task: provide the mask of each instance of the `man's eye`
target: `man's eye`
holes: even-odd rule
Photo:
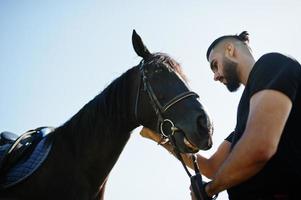
[[[215,61],[212,65],[212,70],[215,71],[217,70],[217,63]]]

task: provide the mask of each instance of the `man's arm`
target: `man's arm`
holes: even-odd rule
[[[207,178],[212,179],[221,165],[226,159],[228,156],[230,152],[231,147],[231,143],[228,141],[224,140],[220,145],[216,151],[211,157],[207,158],[206,158],[199,154],[197,154],[197,159],[198,165],[203,175],[205,175]],[[190,167],[191,168],[193,169],[192,163]]]
[[[197,154],[197,161],[201,171],[203,175],[204,175],[208,178],[211,179],[214,174],[215,174],[217,170],[224,161],[229,154],[231,146],[231,143],[225,140],[221,144],[218,148],[216,152],[209,158],[207,158],[199,154]],[[153,140],[158,143],[161,139],[159,135],[149,129],[145,128],[143,128],[140,133],[142,136]],[[181,154],[182,157],[185,164],[192,169],[194,169],[191,157],[191,154]],[[172,146],[168,143],[162,145],[163,147],[173,154]]]
[[[206,190],[209,195],[212,195],[236,185],[248,179],[258,173],[276,152],[281,135],[290,112],[292,105],[291,100],[281,92],[273,90],[264,90],[254,94],[250,102],[250,110],[247,123],[246,128],[244,133],[231,152],[214,177],[212,182],[207,185]]]

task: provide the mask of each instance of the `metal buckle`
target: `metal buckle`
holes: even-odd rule
[[[171,124],[171,129],[170,127],[171,133],[171,135],[175,135],[173,134],[178,130],[179,130],[170,119],[164,119],[162,123],[160,125],[160,130],[163,136],[168,138],[169,136],[169,134],[165,134],[163,130],[163,126],[165,122],[167,122]]]

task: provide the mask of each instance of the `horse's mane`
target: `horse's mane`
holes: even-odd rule
[[[104,131],[104,127],[96,127],[100,124],[106,124],[106,120],[107,121],[111,122],[119,119],[112,119],[112,117],[117,117],[126,120],[128,116],[125,116],[126,112],[121,111],[128,108],[129,103],[126,98],[122,98],[128,96],[128,87],[130,87],[128,81],[129,76],[134,69],[135,68],[131,68],[120,76],[111,82],[107,87],[91,100],[86,104],[73,116],[61,126],[57,128],[58,131],[63,129],[66,133],[66,129],[73,132],[72,134],[76,132],[80,133],[85,132],[88,134],[92,134],[96,132],[94,131],[100,130]],[[121,112],[118,112],[118,115],[113,116],[115,110],[120,110]],[[114,128],[118,129],[117,123]]]
[[[157,52],[152,54],[151,59],[145,62],[149,64],[154,63],[156,64],[163,63],[168,67],[170,67],[179,74],[182,79],[186,82],[188,81],[187,77],[186,76],[182,70],[182,68],[180,64],[175,60],[167,54],[165,53]]]
[[[57,128],[57,130],[66,129],[64,130],[72,131],[71,135],[76,132],[84,132],[92,134],[96,131],[100,129],[104,129],[104,127],[94,127],[98,124],[102,124],[106,122],[109,123],[116,120],[120,121],[124,121],[126,123],[129,116],[125,115],[130,112],[122,112],[126,109],[128,109],[131,102],[127,102],[127,98],[123,98],[128,96],[129,87],[131,87],[128,80],[133,71],[137,70],[137,66],[128,70],[111,82],[103,91],[90,101],[83,107],[70,119],[61,126]],[[168,55],[164,53],[159,52],[157,53],[153,53],[150,59],[144,62],[150,64],[165,64],[166,67],[169,67],[179,74],[180,77],[185,81],[187,81],[186,77],[183,72],[180,64]],[[117,117],[120,119],[112,119],[112,117]],[[118,130],[117,126],[113,127]],[[115,113],[115,116],[112,115]]]

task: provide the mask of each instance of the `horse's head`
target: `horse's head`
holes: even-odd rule
[[[198,100],[198,96],[195,92],[190,91],[186,83],[185,78],[178,63],[167,55],[162,53],[150,53],[137,33],[133,30],[132,40],[134,49],[137,54],[143,58],[139,65],[139,67],[141,78],[137,94],[135,106],[135,115],[140,124],[149,128],[162,135],[162,138],[171,139],[170,135],[174,136],[175,142],[178,149],[182,152],[195,152],[199,149],[206,150],[212,147],[212,142],[211,137],[213,129],[211,121],[207,113],[202,105]]]

